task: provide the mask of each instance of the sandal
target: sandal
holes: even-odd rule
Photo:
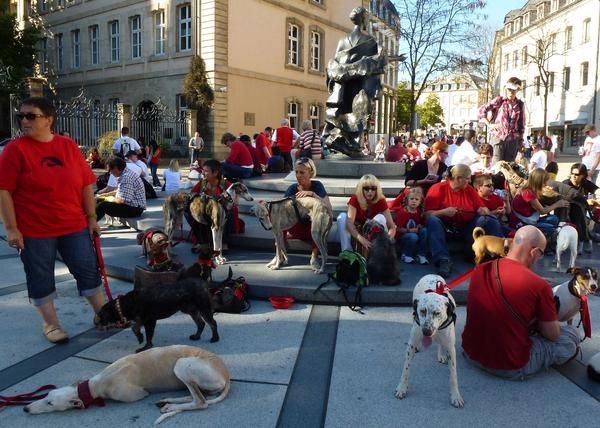
[[[44,324],[43,331],[46,338],[52,343],[66,343],[69,339],[68,335],[65,332],[60,326],[55,326]]]

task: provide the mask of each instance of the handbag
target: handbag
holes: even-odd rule
[[[534,327],[536,323],[536,319],[532,320],[531,322],[527,322],[512,306],[508,301],[506,297],[503,292],[502,284],[499,275],[499,260],[501,259],[497,259],[491,263],[493,263],[492,267],[496,281],[497,288],[504,303],[511,314],[526,330],[530,336],[535,335],[537,332]]]

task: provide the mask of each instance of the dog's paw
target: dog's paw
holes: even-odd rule
[[[399,385],[396,389],[394,394],[397,399],[404,399],[407,395],[407,388],[403,386]]]
[[[456,392],[457,393],[453,393],[450,395],[450,399],[451,405],[457,408],[463,408],[464,406],[464,401],[460,393]]]
[[[190,340],[195,341],[199,340],[201,336],[201,334],[192,334],[194,335],[190,335],[189,338]]]
[[[216,336],[211,337],[210,342],[213,343],[217,342],[221,339],[220,338],[218,335],[214,335]]]
[[[444,353],[438,353],[438,357],[437,358],[439,363],[443,364],[447,364],[448,362],[448,355]]]
[[[167,402],[169,401],[162,399],[164,400],[158,400],[154,403],[157,407],[161,408],[169,403]]]
[[[221,255],[219,255],[214,257],[214,263],[217,265],[224,265],[227,261],[228,260]]]

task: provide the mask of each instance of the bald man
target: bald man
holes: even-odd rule
[[[511,249],[505,258],[480,265],[472,275],[467,300],[467,319],[462,338],[462,346],[467,360],[492,374],[513,380],[522,380],[535,373],[554,364],[563,364],[576,355],[579,342],[577,331],[573,326],[559,326],[556,309],[551,287],[545,280],[530,270],[531,266],[544,255],[546,240],[541,231],[533,226],[524,226],[517,231]]]

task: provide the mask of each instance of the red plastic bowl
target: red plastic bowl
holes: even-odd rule
[[[269,300],[274,308],[277,309],[288,309],[294,302],[295,301],[293,297],[287,296],[280,296],[276,297],[270,297]]]

